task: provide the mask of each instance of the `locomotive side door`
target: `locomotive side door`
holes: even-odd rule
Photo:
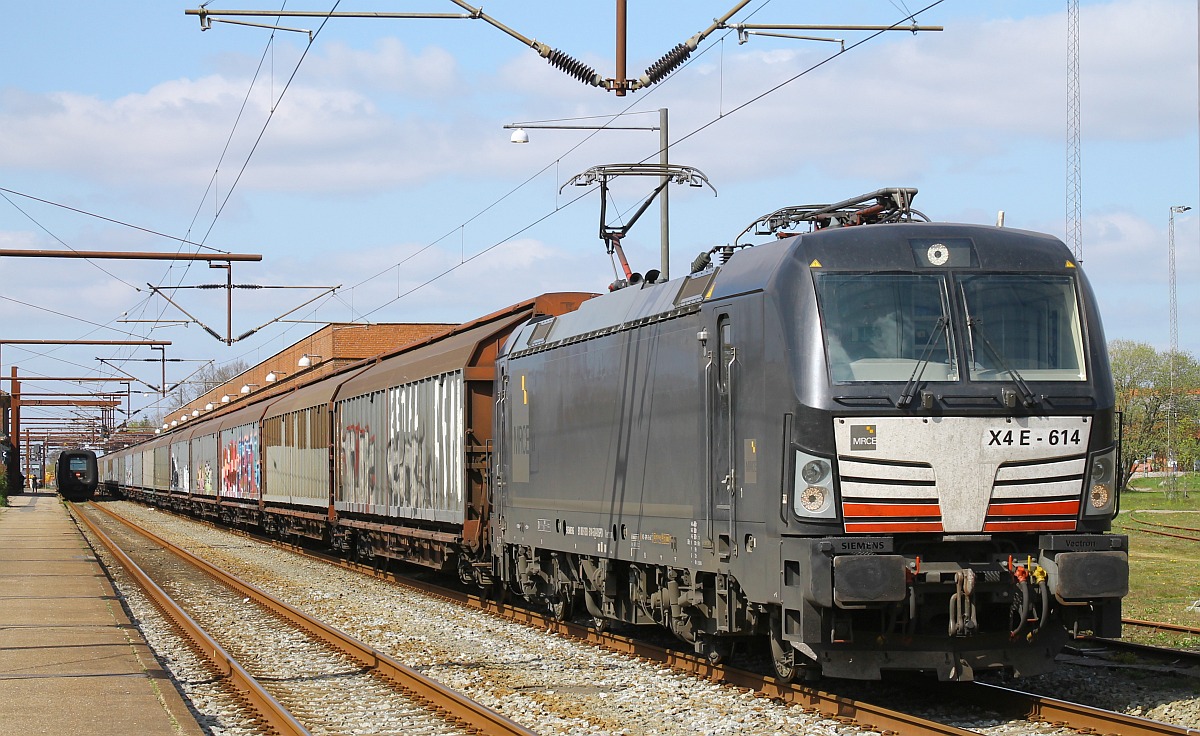
[[[493,444],[491,456],[491,504],[493,520],[502,520],[506,509],[507,485],[510,478],[509,454],[510,450],[508,439],[509,401],[509,393],[507,363],[496,361],[498,391],[495,398],[495,423],[493,429]]]
[[[739,372],[739,356],[733,311],[729,303],[714,306],[711,324],[714,329],[704,342],[705,401],[706,475],[706,528],[703,546],[714,550],[720,561],[729,561],[735,538],[734,530],[738,481],[738,471],[735,447],[735,414]]]

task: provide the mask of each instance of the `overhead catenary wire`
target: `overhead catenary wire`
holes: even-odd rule
[[[15,203],[7,194],[11,194],[24,197],[48,204],[59,206],[79,212],[83,211],[61,205],[5,188],[0,188],[0,195],[15,209],[53,239],[69,250],[77,251],[60,238],[35,218]],[[136,291],[141,291],[137,287],[112,273],[91,259],[86,259],[88,263],[110,277],[132,288]],[[113,220],[109,222],[118,222]]]
[[[267,126],[270,122],[270,115],[260,131],[254,145],[243,163],[236,180],[227,193],[226,199],[218,209],[213,221],[200,242],[191,241],[188,237],[193,229],[190,224],[187,235],[183,237],[170,236],[166,234],[94,213],[60,204],[14,191],[0,188],[0,195],[10,202],[15,208],[40,227],[49,235],[68,249],[75,249],[56,236],[25,212],[3,193],[9,193],[73,211],[137,230],[162,237],[166,237],[179,242],[179,252],[187,245],[195,246],[197,250],[208,249],[217,252],[227,252],[220,249],[209,246],[204,242],[210,235],[224,205],[232,194],[232,190],[248,166],[249,162],[264,134]],[[221,154],[220,161],[224,160],[239,122],[244,112],[265,58],[271,47],[269,41],[252,82],[235,121],[233,128],[227,138],[226,145]],[[297,72],[307,53],[307,48],[297,64],[284,88],[277,99],[273,99],[271,107],[271,115],[273,115],[278,103],[286,92]],[[124,316],[133,311],[140,315],[144,315],[147,308],[152,302],[153,289],[150,294],[121,315]],[[203,206],[203,201],[207,199],[209,191],[213,189],[220,163],[217,168],[202,199],[201,203],[193,217],[194,224]],[[99,266],[89,259],[89,262],[111,277],[138,292],[143,291],[139,288]],[[104,325],[55,312],[57,314],[81,321],[95,326],[102,329],[115,329],[110,324]],[[167,281],[172,269],[168,267],[159,281],[160,285]],[[157,316],[162,317],[168,307],[164,303]],[[177,283],[181,283],[189,268],[184,268],[179,280]],[[118,330],[124,334],[142,337],[126,331]],[[85,333],[85,337],[94,334],[95,330]],[[150,327],[146,334],[152,333],[154,328]],[[334,6],[335,10],[341,0],[337,0]],[[33,308],[41,308],[34,305],[25,304]],[[54,312],[54,310],[45,309],[45,311]],[[115,317],[110,323],[119,319]],[[324,22],[320,25],[323,29]]]
[[[487,213],[545,173],[552,167],[557,167],[561,160],[583,146],[594,137],[607,128],[606,124],[589,130],[588,134],[544,166],[467,219],[438,238],[401,260],[349,287],[349,292],[395,269],[449,237],[455,232]],[[622,110],[614,114],[555,119],[553,122],[607,118],[613,121],[626,114],[645,114],[653,111],[640,111],[631,113],[632,108],[638,105],[660,88],[656,87],[638,99],[631,102]],[[685,67],[708,52],[715,44],[715,42],[704,49],[695,58],[689,59],[679,68]],[[765,0],[762,4],[748,15],[752,17],[774,1]],[[723,20],[728,20],[737,10],[748,4],[747,0],[725,15]],[[559,211],[582,198],[577,196],[565,205],[557,205],[553,213]],[[549,215],[538,217],[537,223],[544,221]],[[525,121],[531,123],[550,122],[552,121]],[[458,0],[450,0],[462,6]],[[367,314],[378,311],[378,307]]]
[[[562,157],[560,156],[511,190],[510,190],[491,204],[477,212],[461,224],[456,226],[442,237],[430,243],[419,251],[408,256],[403,260],[389,267],[375,276],[364,280],[355,285],[357,287],[365,284],[373,278],[388,272],[393,268],[397,268],[401,265],[417,255],[445,240],[452,232],[461,231],[464,225],[472,222],[482,216],[490,210],[504,201],[523,186],[546,173],[553,166],[557,166]],[[378,306],[362,314],[363,318],[376,313],[387,306],[421,289],[470,262],[506,243],[512,236],[492,244],[483,250],[469,257],[463,257],[460,263],[453,266],[436,275],[417,286]],[[764,92],[756,97],[721,115],[678,139],[671,144],[672,147],[683,141],[690,138],[724,118],[756,102],[766,96],[817,68],[836,56],[817,64],[786,81]],[[243,164],[238,176],[223,198],[221,206],[217,208],[217,214],[201,241],[205,240],[211,232],[216,220],[228,202],[241,176],[246,170],[254,153],[253,148]],[[586,195],[581,195],[561,205],[556,205],[555,209],[544,214],[515,232],[514,235],[518,235],[543,222],[557,212],[572,205]],[[343,295],[331,294],[318,305],[313,308],[310,313],[314,313],[320,310],[324,304],[328,303],[330,299],[337,299],[339,303],[345,305],[355,312]],[[266,126],[264,126],[255,142],[255,149],[265,134]],[[585,143],[592,137],[590,135],[582,141],[568,150],[569,153]],[[288,81],[289,86],[300,68],[298,63]],[[871,39],[869,38],[850,46],[850,50]],[[687,64],[696,59],[700,54],[696,54],[687,59]],[[920,13],[941,3],[939,1],[918,12]],[[712,48],[711,44],[700,50],[701,54]],[[209,247],[200,242],[201,247]],[[272,105],[272,114],[276,106]],[[653,91],[648,89],[647,95]],[[285,85],[284,92],[288,89]],[[910,17],[917,14],[911,14]]]
[[[889,25],[874,31],[862,39],[843,48],[792,76],[732,108],[727,112],[722,111],[714,118],[668,144],[669,149],[691,138],[721,121],[759,101],[831,62],[875,39],[892,29],[900,28],[904,24],[914,20],[918,16],[942,4],[946,0],[935,1]],[[532,222],[504,240],[494,243],[462,263],[454,265],[413,288],[388,301],[365,314],[370,315],[436,281],[477,257],[493,250],[517,235],[546,220],[554,214],[582,198],[583,194]],[[547,171],[556,162],[551,162],[527,179],[463,223],[468,223],[477,218]],[[351,290],[390,271],[441,241],[457,230],[460,225],[455,228],[402,261],[353,286]],[[599,131],[594,132],[568,150],[568,154],[583,144]],[[705,48],[704,52],[711,50],[720,39]],[[771,1],[767,1],[755,13]],[[729,29],[721,38],[733,30]],[[634,102],[626,110],[634,106]],[[649,160],[649,156],[642,161]]]
[[[313,45],[332,15],[340,4],[341,0],[335,0],[332,8],[325,16],[315,32],[310,35],[310,40],[292,70],[277,98],[273,96],[268,114],[244,159],[233,181],[228,188],[200,242],[206,242],[216,224],[249,166],[263,139],[274,117],[279,105],[290,88]],[[217,174],[231,144],[234,134],[248,103],[252,91],[274,39],[274,31],[272,31],[268,44],[259,60],[259,64],[227,140],[208,188],[205,193],[197,212],[201,209],[209,191],[214,189]],[[165,304],[159,316],[165,313]],[[187,267],[182,274],[186,277]],[[182,283],[182,275],[178,283]]]

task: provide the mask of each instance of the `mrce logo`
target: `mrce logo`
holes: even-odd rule
[[[852,451],[873,451],[877,450],[877,436],[876,425],[870,424],[868,425],[852,425],[850,428],[850,446]]]

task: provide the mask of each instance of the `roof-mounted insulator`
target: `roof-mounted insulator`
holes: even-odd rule
[[[545,56],[551,65],[582,82],[594,86],[604,86],[604,78],[591,67],[584,63],[557,49],[552,49]]]
[[[649,67],[639,81],[643,87],[656,83],[667,76],[682,64],[698,46],[698,36],[694,36],[686,41],[677,45]]]

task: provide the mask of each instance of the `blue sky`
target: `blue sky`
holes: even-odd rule
[[[698,252],[731,240],[755,217],[788,204],[833,201],[886,186],[918,186],[916,206],[934,219],[991,224],[1003,209],[1007,225],[1064,236],[1066,184],[1066,3],[946,0],[919,16],[919,23],[946,26],[942,33],[890,33],[854,47],[867,33],[841,33],[851,50],[806,73],[838,50],[836,44],[714,33],[678,72],[661,84],[620,98],[564,76],[523,45],[478,20],[331,20],[316,37],[220,24],[203,33],[188,4],[158,0],[101,6],[79,2],[8,4],[0,19],[0,231],[1,248],[175,251],[180,243],[145,229],[235,252],[264,254],[262,264],[235,265],[235,283],[343,287],[290,317],[317,320],[462,321],[547,290],[602,291],[614,272],[597,236],[598,192],[558,187],[593,164],[654,158],[658,136],[648,131],[530,131],[530,145],[511,145],[504,123],[637,112],[620,124],[653,125],[659,107],[670,109],[671,161],[701,168],[718,191],[672,188],[672,274],[681,275]],[[1168,346],[1168,210],[1173,204],[1199,207],[1196,4],[1170,0],[1081,3],[1083,265],[1099,295],[1108,336]],[[199,329],[118,323],[117,319],[182,318],[145,285],[215,284],[223,275],[202,265],[0,259],[0,332],[5,338],[124,339],[127,333],[172,340],[171,357],[256,362],[303,337],[312,326],[277,323],[228,348]],[[613,76],[613,2],[489,1],[488,15]],[[734,0],[631,0],[628,59],[631,77],[732,7]],[[925,5],[894,0],[804,4],[754,0],[732,22],[890,24]],[[1200,221],[1193,210],[1175,218],[1181,348],[1200,355]],[[101,349],[4,346],[0,361],[28,373],[94,372]],[[233,335],[257,327],[320,292],[235,291]],[[657,207],[651,208],[629,237],[626,250],[637,271],[657,265]],[[191,313],[224,334],[224,294],[185,289],[177,300]],[[460,12],[448,1],[346,2],[338,10]],[[634,179],[613,186],[618,211],[634,209],[646,189]],[[240,0],[214,0],[212,8],[279,8]],[[329,10],[332,1],[287,3],[292,10]],[[126,368],[155,383],[157,369],[133,362]],[[285,19],[280,25],[317,29],[320,20]],[[85,215],[38,199],[93,213],[140,229]],[[150,357],[145,348],[106,354]],[[183,378],[179,363],[167,380]]]

